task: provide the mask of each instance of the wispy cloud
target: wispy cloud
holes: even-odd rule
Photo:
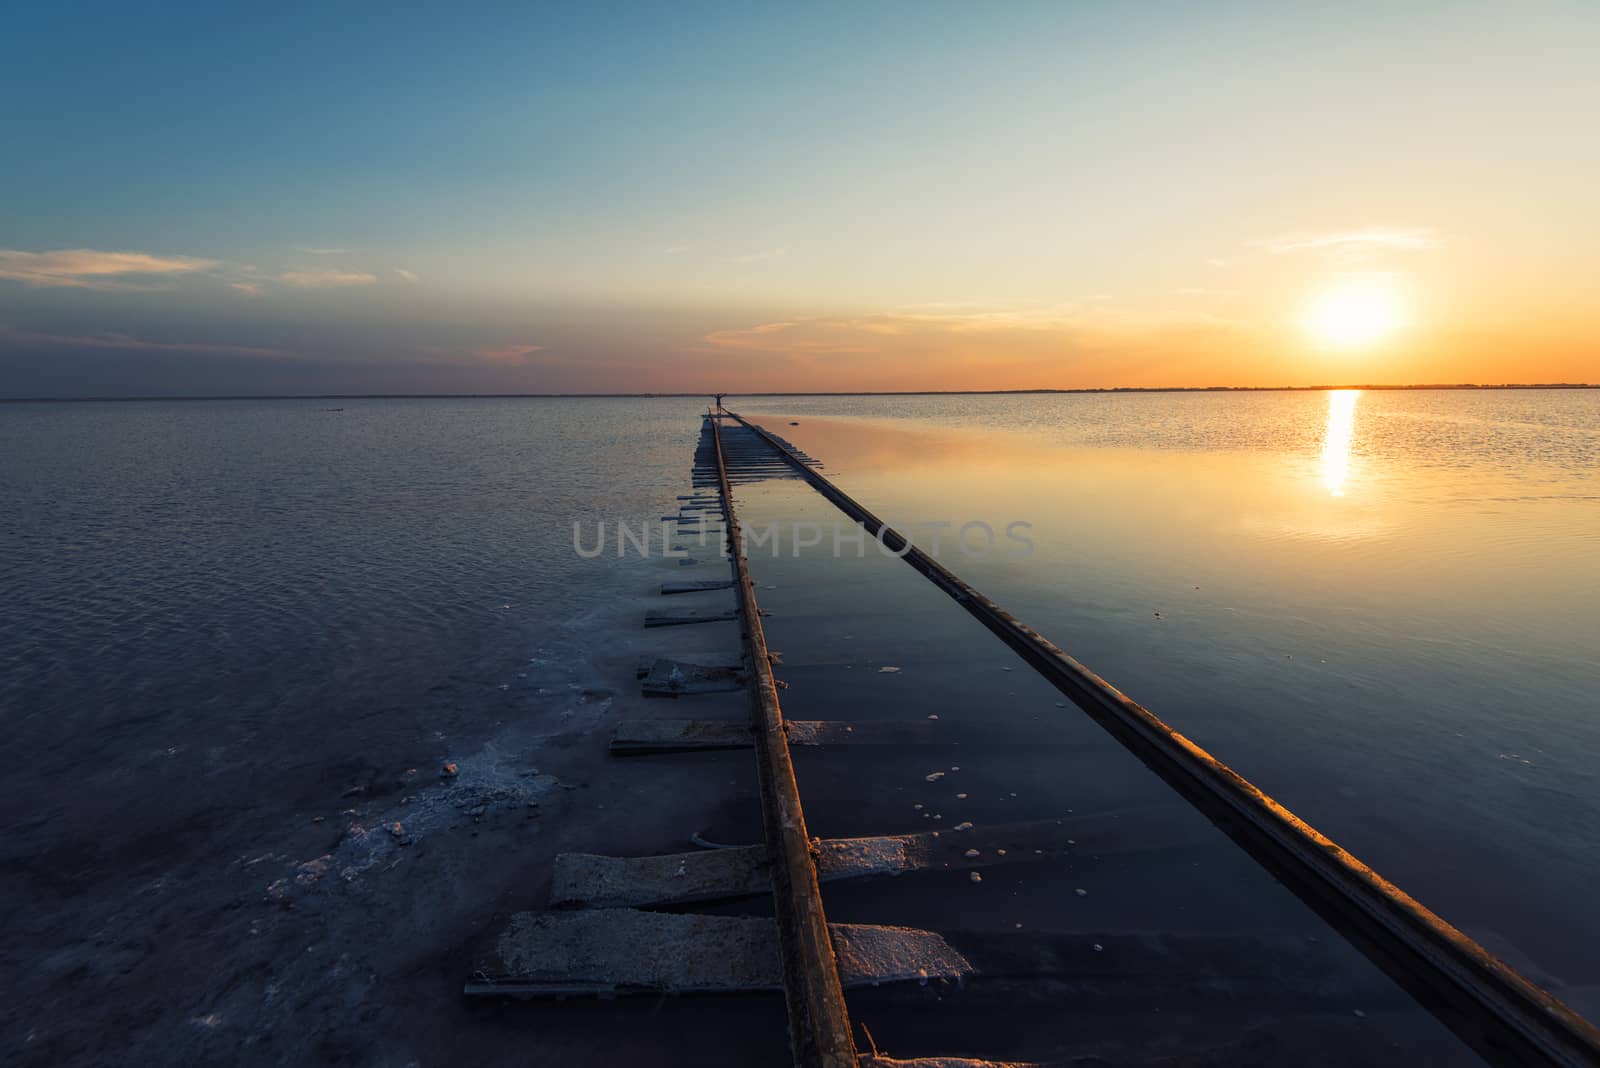
[[[904,351],[909,347],[956,348],[978,352],[991,344],[1047,347],[1067,339],[1143,335],[1177,331],[1233,329],[1239,325],[1224,317],[1185,311],[1179,315],[1130,316],[1105,306],[1098,294],[1073,303],[1026,303],[992,306],[957,303],[918,304],[863,316],[797,318],[708,333],[691,352],[758,352],[793,355],[870,353]],[[1232,291],[1186,287],[1175,292],[1188,296],[1226,296]]]
[[[870,353],[878,351],[875,345],[849,335],[893,332],[893,323],[871,323],[853,320],[816,320],[771,322],[746,328],[716,331],[704,336],[703,341],[713,349],[778,353]],[[873,325],[886,329],[873,330]]]
[[[146,351],[184,352],[265,357],[291,357],[297,354],[285,350],[223,343],[154,341],[119,333],[76,335],[22,332],[0,326],[0,343],[56,346],[60,347]]]
[[[98,287],[110,285],[127,276],[183,274],[208,269],[217,265],[217,261],[186,256],[162,256],[141,252],[119,252],[88,249],[70,249],[40,252],[0,249],[0,277],[38,286]]]
[[[750,263],[779,258],[786,256],[788,251],[786,245],[769,249],[756,251],[731,257],[731,261],[737,263]]]
[[[72,287],[98,289],[127,289],[150,285],[149,279],[204,275],[246,296],[262,296],[273,282],[307,290],[369,285],[378,282],[378,276],[370,271],[341,268],[317,269],[288,269],[272,275],[247,266],[202,257],[169,255],[132,251],[110,251],[80,248],[36,252],[16,249],[0,249],[0,278],[34,286]],[[419,282],[416,272],[397,267],[392,269],[394,276],[407,283]],[[314,254],[332,254],[347,251],[340,249],[305,249]]]
[[[287,284],[302,288],[333,288],[374,284],[377,280],[376,276],[367,272],[336,270],[312,271],[297,270],[285,272],[277,276],[279,280]]]
[[[1068,304],[1037,305],[1029,304],[995,307],[986,307],[960,304],[942,305],[924,305],[891,311],[866,322],[897,327],[893,332],[900,332],[900,328],[911,326],[934,329],[950,333],[978,333],[998,330],[1013,331],[1035,331],[1056,329],[1071,324],[1081,313],[1076,306]]]
[[[543,346],[528,344],[514,344],[475,350],[472,354],[479,359],[493,363],[509,365],[521,365],[529,362],[528,357],[535,353],[543,350]]]
[[[1344,256],[1366,254],[1384,251],[1421,251],[1438,247],[1443,242],[1429,229],[1365,228],[1359,230],[1319,233],[1295,233],[1246,243],[1253,247],[1263,248],[1274,254],[1305,252],[1318,252]]]
[[[880,352],[886,344],[900,345],[910,338],[935,336],[1034,333],[1061,329],[1073,324],[1074,311],[1070,306],[1058,305],[996,308],[965,304],[921,304],[872,315],[843,318],[822,317],[770,322],[744,328],[716,331],[701,338],[710,351],[739,351],[800,354],[860,354]]]
[[[345,248],[321,247],[302,247],[298,250],[308,254],[321,256],[328,255],[342,255],[349,254],[352,250]]]

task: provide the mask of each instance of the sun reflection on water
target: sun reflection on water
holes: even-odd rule
[[[1352,440],[1356,405],[1360,394],[1360,390],[1336,390],[1328,392],[1329,408],[1322,454],[1322,470],[1324,482],[1332,496],[1343,497],[1349,472],[1350,449]]]

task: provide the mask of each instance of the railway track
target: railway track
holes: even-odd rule
[[[473,995],[538,997],[630,993],[719,993],[781,989],[787,1004],[792,1062],[802,1066],[999,1064],[956,1058],[892,1062],[851,1019],[845,991],[953,985],[970,1000],[1016,1005],[1057,996],[1092,1003],[1137,991],[1216,989],[1220,972],[1225,998],[1291,1006],[1326,999],[1343,977],[1306,965],[1304,945],[1147,934],[1111,944],[1119,969],[1112,975],[1079,939],[1032,933],[1003,937],[895,926],[828,923],[821,884],[903,874],[968,872],[975,883],[989,867],[1046,862],[1093,847],[1095,859],[1152,839],[1168,851],[1187,847],[1165,808],[1097,819],[1077,815],[857,838],[814,839],[807,826],[790,746],[866,751],[873,747],[1024,746],[1034,750],[1079,744],[1043,725],[1017,735],[928,719],[859,721],[785,720],[734,497],[734,486],[778,478],[801,480],[959,605],[1338,932],[1483,1059],[1497,1065],[1600,1065],[1600,1035],[1590,1024],[928,556],[822,475],[815,460],[738,414],[719,409],[707,416],[695,464],[695,492],[680,499],[679,525],[719,539],[729,558],[730,579],[665,584],[663,595],[732,590],[736,612],[653,613],[647,626],[738,619],[742,649],[737,662],[685,663],[662,658],[640,667],[645,693],[672,697],[746,689],[748,720],[646,720],[621,723],[611,746],[616,755],[747,748],[756,755],[764,843],[640,858],[568,853],[557,858],[549,912],[517,916],[466,988]],[[771,917],[681,912],[692,903],[757,899],[770,896]],[[1141,1064],[1243,1064],[1251,1059],[1223,1049],[1176,1060],[1129,1060]]]

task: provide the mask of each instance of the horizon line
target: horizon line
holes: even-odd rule
[[[1366,384],[1291,386],[1196,386],[1037,388],[990,390],[881,390],[721,392],[723,397],[957,396],[1054,395],[1149,393],[1299,392],[1354,390],[1390,391],[1513,390],[1577,390],[1600,389],[1600,383],[1468,383]],[[93,402],[252,400],[469,399],[519,399],[684,398],[720,395],[715,390],[699,391],[440,393],[299,393],[277,394],[151,394],[0,397],[3,404]]]

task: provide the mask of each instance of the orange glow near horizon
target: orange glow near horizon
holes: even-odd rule
[[[1459,298],[1414,311],[1406,290],[1307,287],[1294,293],[1262,295],[1259,311],[1239,309],[1233,317],[1165,318],[1142,309],[1124,314],[1096,313],[1031,320],[1015,315],[916,315],[892,313],[759,322],[711,333],[684,351],[683,370],[709,387],[736,392],[973,391],[1055,389],[1261,388],[1584,383],[1600,383],[1600,346],[1578,316],[1559,308],[1543,319],[1530,312],[1528,324],[1463,321]]]
[[[747,392],[952,391],[1143,388],[1247,388],[1600,383],[1600,316],[1560,284],[1513,283],[1472,249],[1407,231],[1317,231],[1213,266],[1215,288],[1142,282],[1135,288],[1057,304],[1029,301],[926,304],[785,317],[748,318],[708,331],[683,350],[685,367],[722,388]],[[1197,281],[1173,271],[1170,281]]]

